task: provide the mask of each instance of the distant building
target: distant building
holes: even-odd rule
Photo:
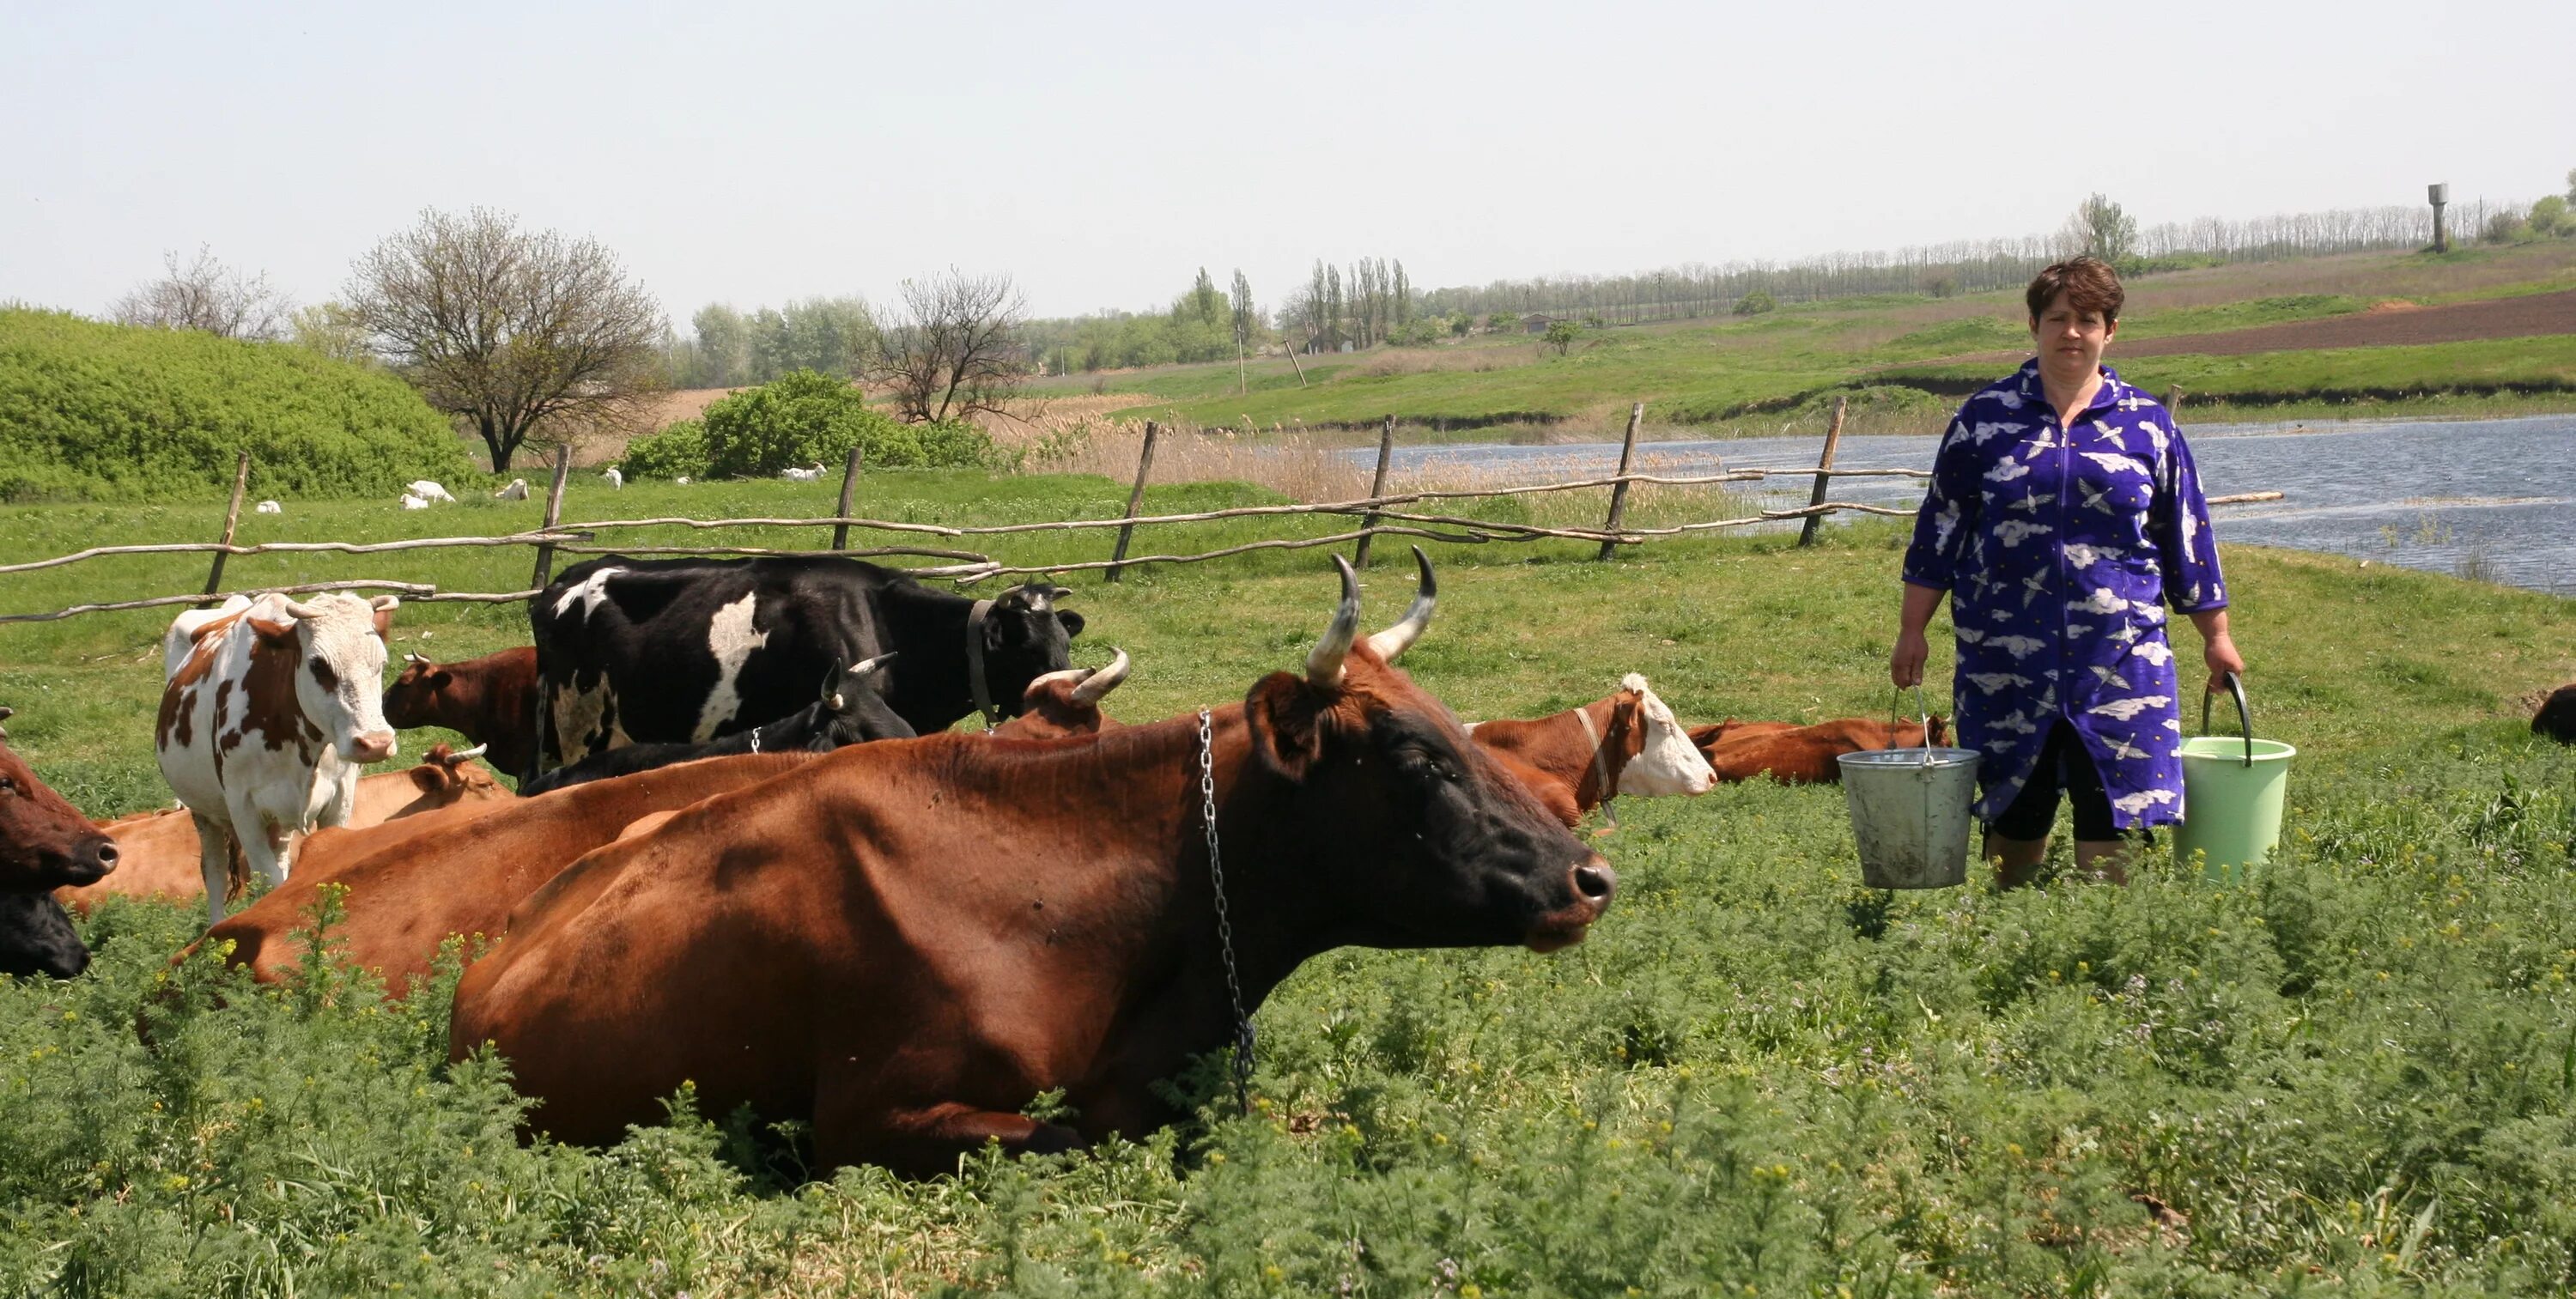
[[[1559,318],[1539,313],[1529,313],[1521,318],[1525,333],[1532,334],[1543,334],[1549,326]]]

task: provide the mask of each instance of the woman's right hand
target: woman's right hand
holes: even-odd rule
[[[1899,689],[1920,685],[1929,655],[1928,639],[1921,629],[1900,630],[1891,654],[1890,669],[1892,683]]]

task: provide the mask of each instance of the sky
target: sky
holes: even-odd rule
[[[1236,267],[1275,305],[1317,259],[1398,258],[1420,288],[1557,272],[1605,273],[2053,231],[2088,192],[2105,192],[2145,222],[2422,202],[2427,181],[2449,181],[2454,203],[2554,193],[2576,165],[2576,3],[2500,0],[2448,19],[2419,3],[2062,5],[1516,3],[1204,4],[521,3],[148,5],[0,1],[0,298],[94,313],[199,245],[307,303],[335,296],[355,258],[429,209],[493,208],[605,244],[673,313],[853,293],[886,302],[903,279],[953,267],[1013,274],[1037,315],[1163,307],[1205,265],[1221,286]]]

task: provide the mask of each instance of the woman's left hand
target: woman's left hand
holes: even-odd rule
[[[2213,683],[2223,680],[2229,674],[2242,675],[2246,669],[2244,660],[2228,635],[2222,633],[2206,640],[2204,644],[2204,658]]]

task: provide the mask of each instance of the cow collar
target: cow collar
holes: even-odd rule
[[[973,602],[967,622],[966,642],[970,691],[973,706],[983,715],[988,733],[999,724],[1000,715],[991,698],[986,676],[982,631],[995,600],[987,598]]]
[[[1588,715],[1588,706],[1579,706],[1573,711],[1592,749],[1591,762],[1597,786],[1602,792],[1601,806],[1607,828],[1616,829],[1618,825],[1612,803],[1618,794],[1615,776],[1609,769],[1604,735]]]

